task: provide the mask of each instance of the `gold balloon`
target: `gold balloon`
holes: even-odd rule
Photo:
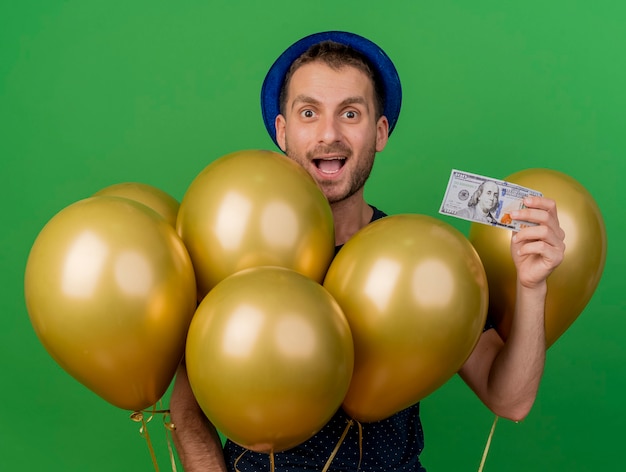
[[[171,381],[184,352],[186,333],[196,306],[195,278],[189,256],[174,228],[143,205],[127,199],[115,197],[92,197],[72,204],[55,215],[39,233],[29,254],[25,274],[25,298],[30,319],[38,337],[54,360],[72,376],[107,401],[120,408],[136,411],[153,405],[162,397]]]
[[[590,193],[576,180],[558,171],[546,169],[528,169],[509,175],[505,180],[539,191],[556,201],[559,221],[565,233],[566,250],[563,262],[552,272],[547,281],[548,289],[545,311],[546,344],[549,348],[569,327],[584,309],[597,287],[605,264],[607,239],[603,219],[599,208]],[[506,339],[510,330],[515,304],[516,270],[510,254],[510,243],[511,235],[509,231],[478,224],[471,224],[469,238],[481,257],[489,282],[490,304],[489,312],[501,336]]]
[[[428,216],[407,214],[391,216],[378,220],[362,229],[345,244],[330,266],[324,284],[341,306],[349,322],[355,344],[355,367],[350,387],[343,404],[345,411],[358,421],[368,422],[381,420],[417,402],[438,388],[457,372],[471,353],[481,334],[486,318],[488,294],[486,277],[480,259],[467,239],[451,226]]]
[[[190,384],[201,408],[219,431],[236,443],[258,452],[277,452],[296,446],[311,437],[325,425],[340,406],[349,385],[354,359],[353,345],[349,327],[340,307],[325,289],[316,282],[292,270],[278,267],[259,267],[241,271],[223,280],[201,302],[190,326],[186,350],[186,361]]]
[[[269,265],[292,269],[321,283],[334,253],[334,226],[329,203],[310,175],[296,163],[276,152],[252,150],[235,152],[222,157],[209,165],[194,179],[184,195],[178,215],[177,229],[189,251],[195,269],[200,299],[222,279],[243,269]]]
[[[147,184],[132,182],[125,182],[112,185],[102,189],[94,194],[94,196],[115,196],[129,199],[143,204],[155,211],[165,219],[168,223],[174,227],[176,226],[176,221],[179,204],[177,200],[167,193],[157,188]]]

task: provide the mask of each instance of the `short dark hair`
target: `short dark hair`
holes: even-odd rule
[[[384,92],[381,81],[374,69],[363,55],[353,48],[349,46],[331,40],[327,40],[313,45],[292,63],[285,77],[281,88],[280,97],[280,110],[281,114],[285,115],[285,111],[289,84],[292,77],[296,70],[306,64],[312,63],[317,61],[322,62],[333,69],[338,70],[346,66],[355,68],[366,74],[371,80],[373,84],[375,100],[375,114],[377,119],[383,114],[385,99]]]

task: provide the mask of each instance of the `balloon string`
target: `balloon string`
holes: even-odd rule
[[[358,421],[355,420],[358,426],[359,432],[359,453],[360,453],[358,466],[357,467],[357,472],[360,468],[361,462],[362,462],[363,452],[363,435],[362,424]]]
[[[234,463],[234,467],[236,472],[240,472],[237,466],[238,463],[243,456],[244,456],[247,451],[247,449],[244,449],[244,450],[237,458]]]
[[[346,436],[348,432],[354,421],[354,420],[350,419],[347,424],[342,435],[328,459],[322,471],[323,472],[327,472],[331,464]]]
[[[173,472],[177,472],[175,458],[170,438],[171,434],[171,431],[175,430],[175,425],[169,421],[169,416],[170,410],[156,410],[156,403],[151,410],[147,411],[145,410],[133,412],[130,416],[131,420],[142,423],[139,432],[145,438],[153,464],[155,472],[159,472],[159,467],[148,429],[148,423],[151,421],[155,414],[163,414],[163,420],[165,428],[166,440]],[[146,419],[144,413],[149,413],[150,416]]]
[[[270,463],[270,472],[274,472],[275,470],[275,460],[274,453],[272,450],[269,455]],[[234,463],[234,466],[235,472],[240,472],[240,471],[237,466],[238,463],[248,450],[244,448],[244,450],[237,458]]]
[[[142,411],[134,411],[130,416],[131,420],[137,422],[141,422],[141,426],[139,431],[141,435],[145,438],[153,464],[155,471],[159,472],[158,464],[154,450],[148,430],[147,424],[152,420],[153,414],[146,420],[146,419]]]
[[[172,436],[172,432],[176,429],[174,424],[170,421],[169,410],[166,411],[168,412],[164,414],[163,419],[165,430],[166,442],[169,454],[172,472],[177,472],[176,462],[172,445],[173,440]]]
[[[494,433],[497,422],[499,417],[496,415],[493,422],[490,433],[488,437],[485,449],[483,453],[482,459],[479,467],[478,472],[482,472],[485,464],[488,453]]]

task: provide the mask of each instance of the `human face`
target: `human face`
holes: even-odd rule
[[[489,212],[493,210],[497,204],[498,200],[498,189],[497,185],[493,182],[485,182],[483,187],[483,191],[479,199],[479,204],[481,208],[485,213]]]
[[[276,119],[277,140],[282,150],[312,175],[331,204],[346,200],[354,195],[362,195],[362,190],[372,168],[376,152],[382,151],[387,141],[388,133],[388,123],[386,117],[376,118],[373,84],[367,74],[349,65],[337,70],[317,61],[301,66],[292,76],[288,87],[285,115],[279,115]]]

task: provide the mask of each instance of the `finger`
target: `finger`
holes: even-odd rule
[[[556,248],[563,248],[564,234],[560,227],[555,229],[550,226],[544,225],[539,225],[537,226],[529,226],[520,230],[520,231],[514,234],[512,239],[514,244],[523,244],[534,241],[543,241]]]
[[[525,197],[523,201],[525,208],[512,212],[511,216],[515,219],[525,219],[529,222],[531,217],[540,218],[544,216],[552,217],[558,222],[556,203],[554,200],[544,197]]]
[[[562,262],[564,255],[564,251],[559,247],[553,246],[542,240],[528,242],[516,248],[518,256],[522,257],[533,256],[537,256],[541,258],[548,267],[553,268],[557,266]]]
[[[528,206],[527,208],[512,212],[511,217],[517,220],[526,221],[546,226],[552,229],[559,239],[563,239],[565,236],[564,232],[560,226],[557,213],[556,204],[553,200],[542,197],[529,197],[524,201],[528,200],[528,204],[533,206]]]
[[[531,208],[544,210],[556,214],[556,203],[554,200],[547,197],[532,196],[528,196],[524,198],[523,202],[526,207]]]
[[[520,257],[537,255],[548,260],[550,266],[555,267],[563,260],[565,251],[565,244],[563,240],[545,227],[537,226],[539,227],[530,227],[514,235],[512,241],[512,250],[515,255]]]

